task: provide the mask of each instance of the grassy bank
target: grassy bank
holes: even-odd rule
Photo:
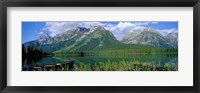
[[[112,62],[108,60],[107,62],[100,62],[92,64],[83,64],[85,63],[75,64],[73,70],[74,71],[177,71],[177,69],[178,69],[176,64],[169,62],[164,64],[164,66],[158,65],[153,64],[155,63],[142,63],[138,61],[124,61],[124,60],[117,62]],[[68,67],[63,67],[65,68],[60,69],[60,71],[67,71]]]

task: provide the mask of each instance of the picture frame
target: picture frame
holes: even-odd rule
[[[5,0],[0,2],[0,15],[1,13],[0,22],[0,26],[1,30],[0,35],[0,46],[1,55],[0,58],[1,62],[0,63],[1,68],[0,71],[0,76],[1,82],[0,80],[1,92],[4,93],[21,93],[48,92],[52,93],[57,92],[69,92],[73,93],[90,92],[102,92],[106,93],[111,92],[117,92],[124,93],[122,92],[133,93],[150,93],[148,92],[157,93],[169,93],[167,92],[176,93],[199,93],[199,85],[200,81],[199,76],[199,69],[200,65],[198,61],[199,61],[199,37],[198,38],[200,28],[199,23],[200,25],[200,1],[198,0],[144,0],[114,0],[116,1],[110,0],[103,0],[99,1],[89,0],[50,0],[46,1],[36,0],[33,1],[29,0],[30,1],[24,0]],[[36,87],[30,86],[7,86],[7,54],[7,28],[7,15],[7,8],[10,7],[90,7],[88,6],[93,7],[193,7],[193,30],[194,28],[193,35],[193,55],[194,53],[193,60],[193,86],[66,86],[68,87],[60,86],[34,86]]]

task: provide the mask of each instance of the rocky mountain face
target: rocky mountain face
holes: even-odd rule
[[[68,37],[68,40],[64,43],[61,44],[67,44],[63,48],[55,52],[62,51],[76,51],[97,50],[102,49],[106,47],[110,46],[111,43],[113,45],[118,43],[120,42],[116,40],[113,34],[102,27],[101,26],[97,26],[99,27],[92,28],[89,30],[84,30],[76,34],[77,33],[72,33],[75,35],[72,37]],[[66,34],[69,35],[69,34],[70,33]],[[78,31],[80,31],[79,29]]]
[[[45,33],[41,35],[36,41],[40,44],[46,44],[47,41],[48,43],[48,41],[51,37],[47,34]]]
[[[132,32],[126,35],[121,41],[122,42],[126,44],[135,44],[148,45],[156,47],[175,47],[175,46],[171,41],[173,40],[166,39],[168,38],[162,36],[160,33],[155,30],[151,28],[145,28],[147,29],[139,30],[135,30]],[[171,38],[173,37],[169,37],[172,35],[167,36],[172,39],[176,39],[175,37]]]
[[[174,47],[178,48],[178,32],[172,32],[168,34],[165,36],[165,37],[167,41],[171,43]]]
[[[120,44],[120,43],[114,36],[111,32],[107,30],[103,27],[102,26],[99,26],[91,28],[78,27],[74,29],[70,29],[70,30],[65,32],[64,34],[53,37],[52,38],[46,35],[46,34],[41,36],[41,37],[36,40],[28,42],[23,45],[28,46],[39,46],[43,51],[47,52],[51,52],[68,51],[76,51],[91,50],[95,50],[102,49],[107,47],[111,47],[109,46],[112,45]]]

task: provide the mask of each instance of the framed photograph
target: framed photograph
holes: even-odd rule
[[[149,93],[150,91],[162,93],[166,92],[179,93],[199,93],[199,59],[198,55],[199,49],[199,17],[200,5],[199,0],[149,0],[103,0],[99,1],[85,0],[53,0],[45,1],[37,0],[33,1],[15,0],[1,1],[1,25],[0,40],[1,60],[0,65],[2,69],[0,71],[1,75],[1,92],[49,92],[116,92],[136,92]]]

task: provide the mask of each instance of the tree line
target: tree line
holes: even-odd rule
[[[38,46],[34,47],[29,46],[29,44],[26,48],[23,44],[22,47],[22,57],[23,63],[26,58],[27,60],[27,62],[35,62],[42,59],[42,58],[53,54],[50,53],[46,53],[40,48]]]

